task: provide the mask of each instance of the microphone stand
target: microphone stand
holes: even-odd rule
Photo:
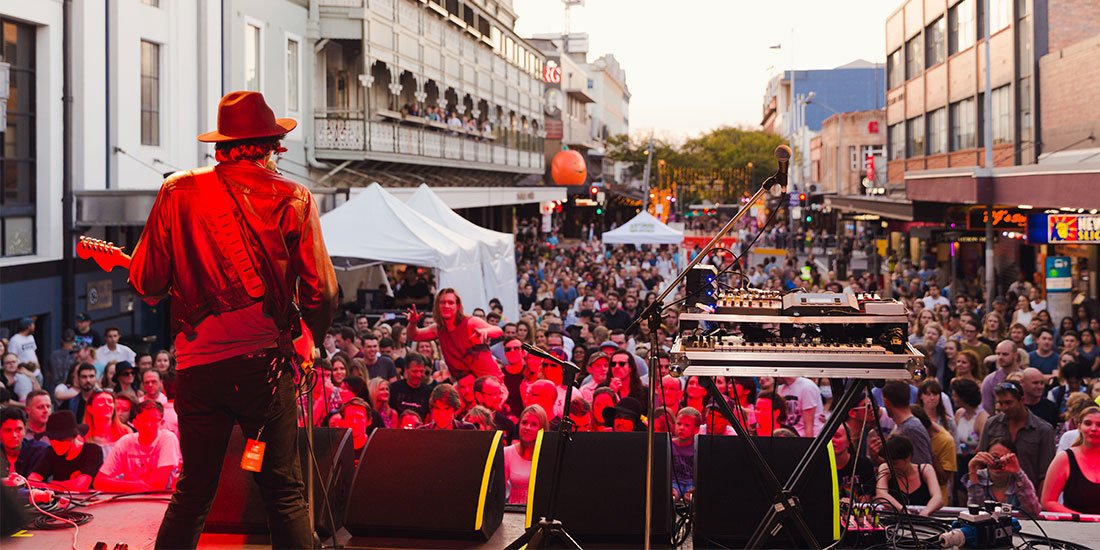
[[[654,417],[656,394],[657,377],[660,367],[657,350],[660,344],[657,328],[661,323],[661,317],[664,301],[686,278],[692,269],[715,248],[721,240],[749,211],[749,207],[743,207],[731,218],[696,256],[658,296],[655,301],[642,310],[628,329],[628,334],[643,318],[648,320],[650,330],[649,371],[649,388],[647,436],[646,485],[646,497],[643,548],[649,550],[652,525],[652,498],[654,439]],[[750,205],[763,198],[777,184],[781,186],[785,193],[787,185],[786,161],[781,155],[784,149],[789,160],[790,149],[781,144],[775,151],[781,169],[765,180],[746,203]],[[738,421],[735,427],[739,433],[748,434]]]
[[[558,426],[558,439],[555,457],[550,480],[550,497],[545,516],[539,518],[538,522],[527,529],[525,533],[507,546],[506,550],[559,548],[563,546],[581,550],[581,546],[576,541],[566,530],[560,520],[554,519],[560,484],[560,476],[566,453],[567,445],[572,441],[573,423],[568,414],[574,385],[580,369],[574,363],[562,360],[539,347],[523,342],[522,347],[531,354],[560,366],[563,373],[563,383],[566,387],[565,402],[561,419]],[[535,503],[529,501],[526,506],[533,508]]]

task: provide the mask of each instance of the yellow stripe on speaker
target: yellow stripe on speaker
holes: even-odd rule
[[[832,522],[833,528],[833,541],[841,539],[840,513],[840,501],[839,486],[835,451],[833,445],[830,440],[827,446],[831,473],[832,499],[832,504],[833,518]]]
[[[532,525],[532,521],[535,489],[536,485],[536,478],[543,439],[544,431],[540,430],[537,435],[533,454],[529,481],[525,523],[525,528],[530,528]]]
[[[481,488],[478,497],[478,503],[476,512],[474,530],[479,532],[482,527],[484,510],[486,501],[489,484],[496,453],[501,441],[502,436],[502,432],[497,430],[489,450],[481,484]]]

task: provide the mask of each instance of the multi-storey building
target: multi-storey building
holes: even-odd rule
[[[820,131],[824,119],[837,113],[881,108],[885,81],[882,65],[858,60],[830,70],[788,70],[771,78],[764,96],[761,125],[764,130],[782,135],[790,141],[795,155],[791,167],[791,181],[799,191],[806,191],[810,182],[810,140]]]
[[[910,237],[912,259],[934,247],[939,260],[961,270],[964,276],[974,276],[981,264],[982,244],[969,244],[984,240],[984,222],[973,223],[988,207],[1011,214],[997,219],[1025,220],[1028,209],[1088,208],[1097,206],[1089,182],[1097,168],[1082,163],[1072,172],[1053,170],[1035,162],[1059,149],[1080,146],[1066,135],[1058,137],[1042,129],[1043,107],[1056,107],[1042,98],[1047,93],[1063,96],[1062,117],[1071,107],[1088,110],[1093,106],[1077,92],[1083,89],[1068,78],[1047,83],[1039,59],[1100,33],[1100,3],[1089,0],[988,0],[988,14],[983,0],[907,0],[886,20],[888,181],[894,185],[905,184],[909,217],[921,227],[895,227]],[[998,224],[992,248],[999,282],[1014,276],[1018,268],[1026,273],[1041,272],[1043,250],[1021,245],[1026,226]],[[1061,128],[1087,141],[1087,128],[1078,124],[1074,130],[1063,124]],[[986,143],[983,130],[987,120],[992,128],[990,143]],[[1076,118],[1080,121],[1097,119],[1081,111]],[[993,155],[991,164],[984,159],[987,145]],[[985,98],[987,72],[989,97]],[[935,247],[936,241],[952,245]],[[965,228],[976,230],[967,236]]]
[[[613,54],[606,54],[589,64],[589,76],[593,83],[592,94],[596,100],[591,106],[591,129],[592,133],[603,149],[608,137],[629,134],[629,104],[631,95],[626,83],[626,74]],[[604,157],[601,173],[603,181],[610,184],[623,183],[622,172],[625,165],[621,163],[616,163]]]
[[[513,31],[516,15],[509,0],[320,0],[311,3],[311,15],[316,15],[316,70],[311,78],[315,95],[313,136],[307,140],[307,158],[315,177],[333,186],[364,185],[376,181],[389,186],[429,185],[492,186],[539,183],[544,166],[543,148],[542,73],[546,57]]]

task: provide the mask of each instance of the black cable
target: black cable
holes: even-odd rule
[[[46,515],[39,515],[31,524],[29,527],[36,530],[58,530],[71,528],[72,524],[58,520]],[[79,526],[89,522],[95,517],[91,514],[69,510],[64,511],[50,512],[58,517],[72,522]]]

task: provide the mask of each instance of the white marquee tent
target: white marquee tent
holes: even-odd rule
[[[426,184],[421,184],[414,193],[406,200],[406,204],[426,217],[456,232],[479,242],[481,250],[482,272],[487,299],[497,298],[501,301],[505,317],[511,320],[517,320],[519,316],[517,281],[513,235],[495,231],[479,226],[461,216],[453,210]]]
[[[487,308],[482,272],[480,246],[478,242],[443,226],[423,216],[386,191],[375,182],[362,192],[354,195],[345,203],[322,216],[320,220],[327,252],[334,258],[348,258],[424,266],[436,269],[437,288],[453,287],[461,297],[467,312],[476,307]]]
[[[683,240],[683,233],[670,228],[644,210],[622,226],[602,234],[602,240],[604,244],[681,244]]]

